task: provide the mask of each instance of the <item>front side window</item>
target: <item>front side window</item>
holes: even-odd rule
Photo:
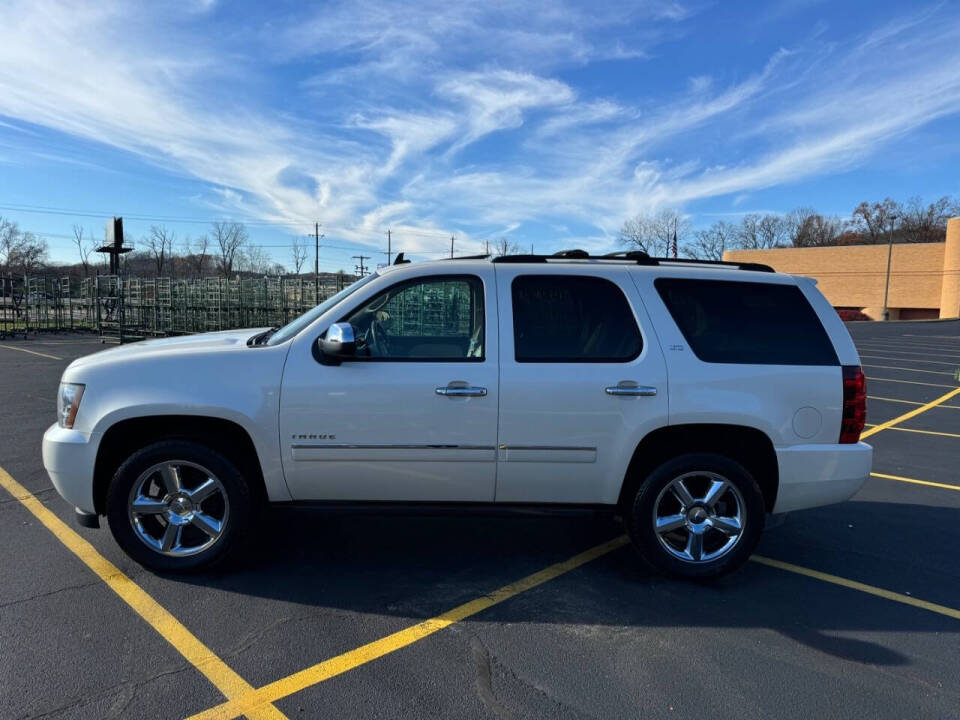
[[[467,361],[482,361],[484,357],[484,296],[482,282],[474,275],[422,278],[397,284],[379,294],[343,319],[353,325],[357,339],[357,357],[374,360]]]
[[[628,362],[639,356],[642,348],[642,338],[626,296],[617,285],[603,278],[577,275],[529,275],[516,277],[512,284],[512,296],[515,354],[515,362],[570,363],[592,362],[597,363]]]

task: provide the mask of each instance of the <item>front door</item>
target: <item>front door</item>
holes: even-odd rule
[[[285,366],[280,407],[280,436],[286,480],[293,499],[377,501],[490,501],[494,498],[498,394],[498,367],[496,294],[492,267],[473,272],[415,276],[392,282],[338,320],[352,323],[358,340],[357,358],[333,367],[319,363],[311,349],[315,336],[293,344]]]

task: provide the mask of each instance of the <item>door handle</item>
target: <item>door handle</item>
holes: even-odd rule
[[[447,386],[434,388],[437,395],[451,397],[483,397],[487,395],[487,390],[485,387],[471,386]]]
[[[657,387],[649,386],[627,385],[619,384],[615,386],[609,386],[605,388],[605,393],[614,396],[644,396],[646,397],[657,395]]]

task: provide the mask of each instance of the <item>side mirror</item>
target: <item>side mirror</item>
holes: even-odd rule
[[[317,346],[321,355],[338,360],[346,359],[354,356],[356,351],[356,344],[354,328],[350,323],[342,322],[331,325],[324,336],[317,339]]]

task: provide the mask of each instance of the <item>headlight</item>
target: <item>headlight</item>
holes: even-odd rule
[[[58,423],[60,427],[67,428],[73,427],[76,416],[83,394],[85,388],[85,384],[65,383],[60,383],[57,400]]]

